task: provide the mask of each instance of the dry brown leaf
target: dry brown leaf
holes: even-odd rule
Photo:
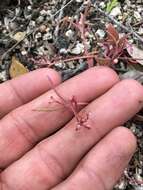
[[[143,50],[139,49],[137,46],[133,45],[132,46],[132,52],[130,52],[128,51],[130,55],[131,55],[133,59],[137,59],[137,62],[142,65],[143,65]],[[141,59],[142,59],[142,60],[141,61]]]
[[[29,70],[25,67],[24,66],[24,65],[19,62],[19,59],[18,61],[14,55],[12,58],[12,63],[10,67],[9,72],[11,78],[15,78],[16,77],[24,74],[29,72]]]
[[[26,32],[18,32],[13,36],[11,37],[18,42],[24,39],[24,38],[26,34]]]
[[[141,83],[143,84],[143,72],[142,72],[135,70],[131,70],[125,73],[120,75],[121,79],[124,79],[122,80],[127,79],[128,79],[128,78],[136,80]]]

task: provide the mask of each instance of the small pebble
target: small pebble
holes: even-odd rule
[[[74,48],[69,52],[72,54],[78,55],[84,52],[84,45],[81,43],[77,43],[75,47],[76,48]]]
[[[41,10],[40,13],[40,15],[45,16],[47,15],[47,11],[43,10]]]
[[[69,61],[71,62],[68,62],[68,65],[70,69],[75,69],[75,66],[73,61]]]
[[[143,27],[140,27],[138,31],[139,34],[142,35],[143,35]]]
[[[118,184],[118,189],[121,190],[125,190],[127,186],[126,182],[123,180]]]
[[[60,49],[59,53],[62,55],[66,55],[68,53],[67,49],[63,48],[61,49]]]
[[[138,20],[136,21],[140,21],[142,18],[139,12],[138,11],[134,11],[134,17]]]
[[[116,17],[120,15],[122,15],[121,10],[122,9],[118,6],[114,8],[113,8],[110,14],[110,16]]]
[[[7,76],[6,71],[2,71],[1,73],[0,71],[0,81],[4,81],[3,82],[7,80]]]
[[[70,39],[72,39],[74,35],[74,33],[71,29],[67,31],[66,31],[65,35]]]
[[[27,8],[30,12],[32,10],[32,6],[30,4],[28,7],[27,5]]]
[[[102,1],[99,5],[103,10],[106,6],[105,2]]]
[[[46,25],[42,25],[39,27],[39,31],[42,33],[46,32],[46,27],[47,29]]]
[[[27,55],[28,52],[26,50],[22,50],[21,53],[23,55]]]
[[[96,33],[101,39],[104,38],[105,34],[104,30],[100,29],[99,28],[96,32]]]
[[[45,41],[54,39],[53,38],[53,37],[52,33],[48,31],[48,32],[43,35],[43,40]]]
[[[38,24],[42,23],[44,21],[44,17],[43,16],[39,16],[36,21],[37,21]]]
[[[76,0],[77,3],[82,3],[84,1],[82,0]]]
[[[138,185],[138,186],[133,187],[136,189],[134,190],[143,190],[143,186]]]
[[[65,63],[61,62],[57,63],[56,62],[55,66],[61,69],[67,68],[66,67]]]
[[[35,21],[31,20],[29,23],[29,28],[33,29],[36,25]]]
[[[35,36],[36,40],[37,39],[42,37],[42,35],[39,31]]]
[[[38,54],[42,56],[45,54],[45,51],[44,47],[40,46],[42,47],[37,48]]]

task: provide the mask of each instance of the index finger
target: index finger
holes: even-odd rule
[[[61,82],[60,75],[55,71],[51,69],[38,69],[38,70],[31,72],[16,78],[8,81],[2,84],[0,84],[0,117],[2,117],[12,110],[30,101],[39,96],[50,89],[52,87],[48,84],[46,76],[48,75],[52,80],[55,86]]]

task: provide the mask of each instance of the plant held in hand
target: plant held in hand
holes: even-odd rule
[[[73,114],[75,118],[77,123],[76,128],[76,130],[78,130],[82,127],[83,127],[87,129],[91,129],[89,125],[87,124],[88,122],[89,117],[89,113],[79,113],[79,107],[87,105],[87,103],[85,102],[78,102],[76,96],[73,95],[70,99],[68,99],[62,96],[54,86],[54,85],[50,77],[48,76],[47,76],[52,89],[55,93],[57,97],[57,100],[56,98],[52,96],[50,97],[51,101],[49,103],[49,107],[45,108],[42,108],[34,110],[35,111],[47,111],[45,112],[52,111],[57,111],[62,109],[66,110],[65,109],[73,113]],[[54,105],[54,107],[50,107],[53,102],[53,105],[55,102],[58,106],[58,108]]]

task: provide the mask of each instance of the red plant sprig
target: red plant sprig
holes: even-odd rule
[[[121,56],[122,60],[124,57],[126,61],[127,59],[128,61],[128,57],[126,56],[125,49],[126,51],[129,46],[130,48],[130,45],[127,38],[127,35],[125,35],[121,37],[120,36],[118,32],[112,24],[109,24],[107,27],[107,37],[102,43],[102,47],[104,48],[103,57],[104,55],[103,64],[105,64],[112,65],[117,64]],[[98,56],[97,59],[98,61]]]
[[[62,60],[62,57],[55,58],[51,60],[47,60],[43,59],[40,60],[38,65],[51,67],[60,61],[66,62],[80,60],[78,59],[83,59],[87,60],[88,66],[90,67],[94,66],[93,62],[96,61],[98,65],[104,65],[114,67],[114,65],[118,63],[120,59],[121,60],[125,61],[127,63],[132,64],[136,64],[139,59],[137,58],[133,58],[129,55],[128,50],[130,49],[131,51],[133,45],[129,44],[128,38],[128,34],[121,37],[120,36],[118,32],[112,24],[109,24],[106,29],[107,36],[104,40],[98,41],[98,44],[100,44],[100,49],[92,52],[89,52],[86,46],[86,37],[85,33],[89,30],[86,25],[86,19],[88,11],[88,9],[86,9],[84,13],[81,13],[79,21],[75,22],[66,17],[62,20],[61,19],[61,23],[63,23],[67,22],[79,31],[80,31],[82,41],[85,47],[83,55],[66,57],[68,58]]]
[[[94,58],[96,60],[97,64],[102,65],[113,66],[111,65],[117,64],[119,60],[124,60],[129,63],[135,63],[135,59],[132,58],[127,55],[127,48],[131,48],[131,44],[129,44],[127,37],[129,35],[125,35],[122,37],[121,38],[118,32],[114,27],[112,24],[109,24],[106,29],[107,35],[106,39],[100,41],[102,52],[100,53],[96,50],[95,52],[91,52],[85,51],[84,55],[80,56],[77,56],[61,60],[65,62],[72,61],[80,59],[87,59],[88,65],[90,65],[89,67],[92,65],[88,63],[91,61],[93,62]],[[84,19],[82,18],[83,16],[83,14],[81,18],[80,24],[73,24],[80,30],[82,35],[81,35],[82,37],[84,33],[83,27],[84,25],[82,24]],[[54,63],[55,63],[59,61],[58,59],[56,60],[55,58]],[[84,37],[81,38],[85,40]]]
[[[89,113],[83,113],[85,114],[81,113],[79,115],[79,106],[84,106],[88,104],[85,102],[78,102],[76,97],[74,96],[73,96],[69,99],[64,98],[58,91],[54,86],[54,85],[50,77],[48,76],[47,76],[51,87],[59,99],[58,101],[55,97],[51,96],[51,98],[50,96],[51,102],[49,102],[49,104],[54,103],[58,104],[59,106],[60,104],[60,108],[56,109],[58,108],[53,109],[45,108],[35,110],[38,111],[57,111],[57,110],[65,108],[66,109],[73,113],[73,114],[75,118],[77,123],[76,128],[76,130],[78,130],[82,127],[87,128],[85,129],[90,129],[90,125],[89,127],[87,123],[89,118]]]

